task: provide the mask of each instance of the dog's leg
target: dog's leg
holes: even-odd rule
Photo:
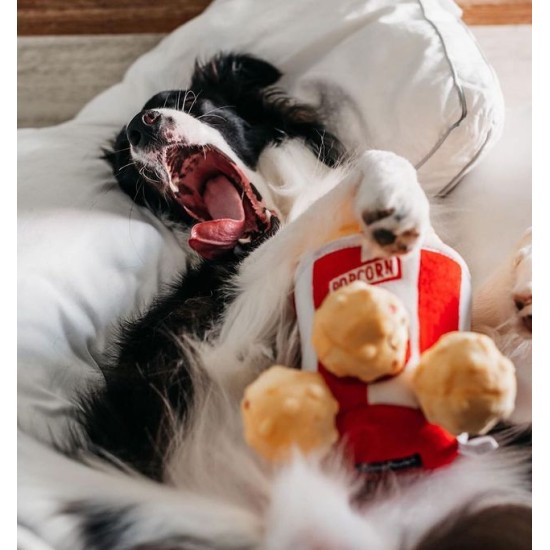
[[[236,281],[237,297],[228,310],[219,337],[210,349],[209,366],[213,374],[225,376],[232,370],[227,365],[239,365],[234,387],[238,392],[260,370],[277,358],[273,351],[276,335],[292,322],[291,294],[295,269],[302,255],[331,240],[339,228],[354,222],[359,223],[366,239],[380,250],[381,255],[406,253],[416,246],[422,235],[429,228],[429,208],[427,198],[418,183],[415,170],[409,162],[393,153],[378,151],[370,151],[362,155],[338,185],[315,202],[293,221],[249,256],[243,263]]]

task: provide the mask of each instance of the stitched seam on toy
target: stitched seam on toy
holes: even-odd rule
[[[422,0],[417,0],[425,20],[433,28],[440,40],[443,50],[444,55],[450,68],[454,86],[457,92],[461,108],[461,114],[458,120],[449,127],[432,148],[421,160],[415,167],[418,170],[432,157],[443,144],[454,129],[458,127],[468,114],[468,113],[464,90],[459,81],[457,73],[448,53],[446,45],[442,35],[435,23],[427,17],[426,11]],[[448,183],[445,188],[449,185]]]

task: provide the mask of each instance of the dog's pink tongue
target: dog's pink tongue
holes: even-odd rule
[[[195,224],[192,228],[189,246],[206,259],[212,259],[235,247],[244,230],[245,222],[245,214],[242,199],[237,189],[225,176],[220,175],[211,179],[206,183],[202,198],[212,220]]]

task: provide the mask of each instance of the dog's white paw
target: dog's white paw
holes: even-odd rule
[[[387,255],[404,254],[414,249],[420,242],[429,225],[429,205],[428,200],[417,179],[416,170],[407,160],[393,153],[384,151],[369,151],[361,156],[358,162],[358,167],[362,175],[362,180],[357,191],[355,206],[355,213],[367,238]]]
[[[519,248],[514,258],[512,296],[520,325],[522,329],[532,333],[532,233],[530,229],[520,241]]]

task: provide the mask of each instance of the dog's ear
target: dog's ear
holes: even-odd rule
[[[262,98],[262,110],[265,117],[270,120],[272,131],[271,140],[277,144],[288,138],[302,139],[305,144],[317,157],[320,161],[332,167],[336,166],[346,159],[347,153],[343,144],[336,136],[327,129],[318,110],[312,106],[299,102],[281,90],[273,89],[264,92]]]
[[[191,83],[191,89],[197,92],[201,92],[208,96],[212,94],[219,95],[220,93],[229,100],[236,99],[256,94],[265,88],[274,84],[280,79],[281,75],[280,71],[269,63],[247,54],[225,53],[220,53],[205,63],[196,63]]]
[[[230,109],[249,125],[243,129],[248,135],[248,142],[254,142],[257,147],[255,153],[251,156],[256,157],[267,143],[280,143],[288,138],[297,138],[303,140],[306,146],[323,162],[330,166],[338,164],[344,157],[345,151],[341,142],[325,128],[324,124],[315,108],[298,102],[283,91],[273,86],[282,76],[281,72],[269,63],[246,54],[220,53],[203,65],[197,62],[191,83],[191,91],[219,109]],[[208,120],[206,114],[203,120]],[[249,138],[254,134],[254,139]]]

